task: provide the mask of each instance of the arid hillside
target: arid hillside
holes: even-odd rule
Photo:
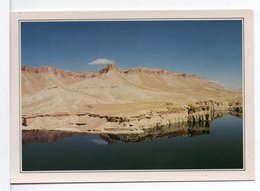
[[[76,82],[87,78],[94,77],[98,75],[98,73],[92,72],[79,73],[62,70],[52,67],[33,68],[31,67],[23,66],[21,67],[22,75],[22,94],[23,96],[32,95],[41,90],[47,88],[54,88],[58,86],[63,87],[72,84]]]
[[[204,107],[209,110],[209,106],[216,104],[215,110],[233,110],[235,109],[242,110],[242,96],[241,92],[228,89],[216,83],[207,80],[198,76],[187,74],[182,74],[170,71],[159,69],[138,68],[124,69],[117,68],[115,65],[109,65],[98,72],[87,72],[81,73],[66,71],[50,67],[38,68],[22,67],[22,113],[27,122],[23,125],[35,129],[45,128],[52,129],[63,125],[71,126],[69,129],[73,131],[73,125],[80,125],[81,129],[88,128],[94,128],[108,127],[124,121],[131,121],[130,118],[137,120],[138,125],[152,122],[157,123],[159,119],[153,119],[159,113],[163,119],[168,120],[177,116],[185,122],[188,118],[188,108],[193,108]],[[200,108],[200,112],[206,112]],[[139,119],[138,116],[144,116]],[[143,119],[147,120],[141,123]]]

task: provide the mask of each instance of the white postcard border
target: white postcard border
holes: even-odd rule
[[[11,183],[15,184],[24,183],[62,183],[91,182],[146,182],[155,181],[159,182],[164,181],[189,181],[234,180],[254,180],[254,88],[253,84],[254,80],[253,59],[253,12],[250,10],[217,10],[199,11],[116,11],[70,12],[18,12],[12,13],[11,24],[11,116]],[[211,19],[209,20],[220,19],[226,20],[235,19],[243,19],[243,38],[244,84],[244,104],[245,108],[244,113],[244,169],[240,170],[182,170],[178,171],[170,170],[162,171],[158,170],[154,171],[77,171],[64,171],[50,172],[46,171],[40,172],[20,172],[21,163],[20,146],[21,148],[20,133],[20,73],[20,65],[19,58],[20,54],[19,41],[19,24],[21,20],[26,21],[45,21],[80,20],[119,20],[148,20],[183,19]]]

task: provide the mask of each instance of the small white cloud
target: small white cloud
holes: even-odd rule
[[[115,61],[103,58],[98,58],[88,63],[90,65],[104,65],[111,64],[115,64]]]

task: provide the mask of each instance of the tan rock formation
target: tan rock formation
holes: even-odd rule
[[[160,125],[165,125],[171,123],[202,121],[211,121],[218,112],[230,112],[242,114],[242,93],[234,90],[228,89],[216,83],[213,83],[201,77],[189,74],[180,74],[175,72],[159,69],[135,68],[123,70],[111,64],[96,73],[92,72],[79,73],[75,72],[65,71],[51,67],[38,68],[22,67],[22,121],[23,129],[32,130],[37,129],[58,130],[62,130],[78,132],[87,132],[112,133],[117,134],[123,132],[140,133],[147,129]]]
[[[21,67],[22,75],[21,73],[22,79],[22,94],[23,96],[30,95],[30,96],[41,90],[45,88],[56,88],[60,86],[63,87],[85,79],[95,77],[100,75],[96,72],[74,72],[62,70],[52,67],[46,67],[36,68],[25,66],[24,65]]]

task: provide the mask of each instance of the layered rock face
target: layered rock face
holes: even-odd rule
[[[122,69],[110,64],[98,72],[84,72],[80,73],[61,70],[52,67],[36,68],[32,68],[23,66],[21,69],[22,73],[22,121],[23,129],[32,130],[58,130],[80,132],[110,133],[114,134],[125,133],[142,133],[151,128],[158,126],[176,123],[191,122],[210,121],[214,119],[216,115],[228,113],[241,117],[243,109],[242,104],[242,92],[228,89],[216,83],[211,82],[201,77],[189,74],[182,74],[170,71],[159,69],[138,68]]]
[[[64,87],[66,86],[85,79],[95,77],[99,75],[97,72],[74,72],[62,70],[52,67],[46,67],[36,68],[25,66],[24,65],[21,67],[22,75],[21,73],[22,79],[22,94],[23,96],[30,95],[30,96],[46,88],[56,88],[59,86]]]

